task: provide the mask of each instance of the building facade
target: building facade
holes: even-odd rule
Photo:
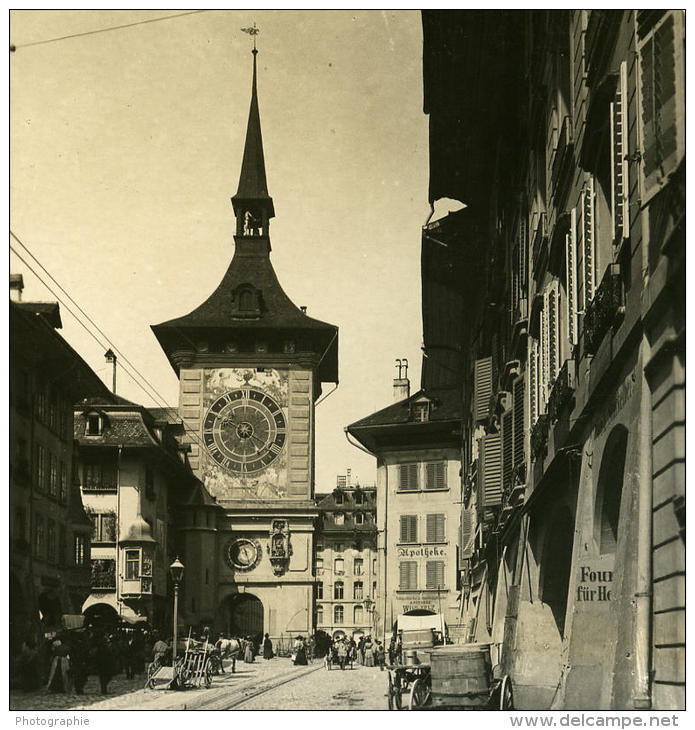
[[[395,403],[348,426],[346,431],[377,458],[377,515],[379,570],[376,611],[379,619],[376,633],[386,638],[396,629],[399,616],[442,615],[442,630],[456,636],[461,622],[458,595],[458,547],[460,504],[460,396],[456,389],[446,388],[423,389],[409,397],[409,381],[400,373],[394,384]]]
[[[427,253],[426,238],[476,247],[476,279],[462,275],[461,287],[474,286],[480,295],[465,311],[455,306],[449,315],[472,323],[447,343],[460,350],[463,387],[461,555],[463,613],[469,641],[489,641],[514,684],[516,705],[523,709],[680,709],[684,708],[684,498],[684,301],[684,19],[681,11],[423,12],[425,109],[430,121],[430,202],[446,196],[467,204],[464,210],[424,229],[423,263],[438,270],[437,256],[456,256],[454,251]]]
[[[314,628],[328,633],[331,637],[375,635],[379,616],[376,490],[375,486],[350,485],[348,477],[338,478],[338,484],[330,495],[317,495],[318,513],[314,565],[316,579]]]
[[[196,310],[152,328],[180,381],[179,411],[184,425],[184,441],[190,445],[190,465],[224,513],[213,522],[203,525],[188,525],[183,531],[182,561],[196,567],[184,574],[183,600],[192,623],[203,622],[223,631],[259,637],[268,632],[276,640],[288,634],[307,633],[312,627],[314,580],[313,571],[315,503],[314,498],[314,404],[321,392],[321,383],[338,381],[338,328],[312,318],[291,302],[280,286],[270,260],[269,224],[274,215],[273,199],[268,194],[258,106],[256,52],[254,48],[251,104],[238,191],[232,200],[236,224],[234,256],[217,289]]]
[[[195,506],[211,502],[206,511],[215,511],[215,506],[188,466],[186,453],[177,440],[182,424],[174,412],[163,409],[148,409],[113,395],[108,400],[96,398],[84,400],[75,411],[74,434],[79,454],[77,471],[84,506],[92,526],[91,545],[91,590],[80,611],[92,620],[119,621],[147,621],[150,625],[168,630],[171,624],[172,594],[168,569],[178,553],[177,527],[196,522],[196,512],[207,508]],[[186,624],[186,606],[181,606],[180,619]]]
[[[61,325],[58,303],[10,301],[9,505],[10,513],[10,652],[18,651],[24,639],[62,628],[64,615],[78,615],[90,588],[89,562],[91,526],[83,507],[74,469],[73,432],[73,403],[86,397],[108,396],[108,391],[99,378],[57,332]],[[21,277],[14,277],[15,291],[21,293]]]

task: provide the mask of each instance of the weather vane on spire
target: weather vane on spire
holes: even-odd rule
[[[253,37],[253,54],[257,53],[256,42],[256,36],[259,34],[260,30],[256,25],[255,21],[252,27],[241,28],[241,31],[248,34]]]

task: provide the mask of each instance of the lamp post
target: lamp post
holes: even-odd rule
[[[373,620],[372,610],[376,604],[368,597],[363,600],[363,605],[370,617],[369,623],[370,629],[370,634],[374,633]]]
[[[172,667],[175,667],[176,662],[177,646],[178,602],[179,586],[182,580],[184,572],[184,566],[177,557],[168,568],[174,585],[173,621],[173,637],[172,660]]]

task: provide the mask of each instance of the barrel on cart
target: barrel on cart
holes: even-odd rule
[[[466,708],[513,709],[512,685],[508,677],[499,675],[498,668],[492,668],[489,644],[467,644],[465,645],[449,645],[433,649],[430,654],[432,692],[431,697],[432,707]]]

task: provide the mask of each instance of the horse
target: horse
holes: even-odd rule
[[[236,661],[239,656],[243,654],[242,643],[238,638],[231,638],[221,635],[215,646],[220,653],[220,659],[230,658],[232,662],[232,673],[235,673]]]

